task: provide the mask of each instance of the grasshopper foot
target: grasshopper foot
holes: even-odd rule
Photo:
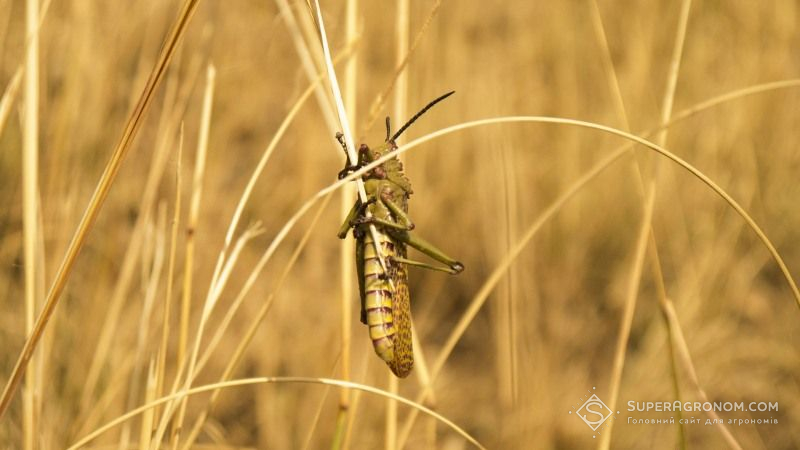
[[[362,167],[358,165],[354,165],[346,164],[344,168],[340,171],[338,173],[337,177],[339,180],[343,179],[349,175],[349,174],[358,170]]]

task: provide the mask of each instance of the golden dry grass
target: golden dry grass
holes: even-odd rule
[[[200,2],[75,264],[20,389],[0,421],[0,448],[66,448],[120,416],[175,390],[252,377],[251,384],[200,394],[148,410],[99,435],[86,448],[155,448],[148,439],[206,448],[329,448],[335,441],[349,448],[469,448],[468,441],[441,420],[379,395],[305,382],[307,377],[334,378],[391,391],[433,409],[489,448],[729,448],[800,448],[798,306],[784,274],[754,230],[728,203],[691,173],[641,144],[626,152],[627,139],[574,124],[519,122],[466,128],[426,142],[405,153],[405,167],[414,187],[410,213],[420,234],[466,264],[458,277],[411,269],[418,362],[413,375],[393,386],[358,319],[355,276],[339,255],[353,246],[334,237],[341,221],[338,194],[312,205],[277,246],[275,239],[306,201],[334,182],[344,160],[332,133],[339,127],[326,83],[310,91],[323,69],[318,38],[307,2],[292,2],[292,17],[277,2]],[[683,2],[517,2],[409,2],[407,33],[394,2],[354,2],[349,22],[346,2],[322,2],[323,19],[338,72],[356,141],[380,142],[384,135],[381,117],[390,112],[395,127],[426,102],[451,89],[457,94],[428,112],[403,136],[403,143],[452,125],[499,116],[552,116],[605,125],[646,138],[682,158],[726,191],[763,230],[793,275],[800,266],[798,194],[800,83],[798,6],[795,1],[690,3],[684,34],[680,27]],[[41,3],[38,40],[25,35],[36,22],[25,16],[34,0],[0,1],[0,189],[5,206],[0,221],[0,385],[5,386],[75,230],[131,115],[183,1]],[[627,401],[780,402],[778,412],[719,412],[726,427],[706,425],[706,413],[684,412],[701,425],[629,424],[627,418],[676,418],[674,413],[628,412]],[[590,390],[621,412],[611,431],[596,437],[571,411]],[[365,129],[375,98],[388,88],[405,48],[415,48],[378,118]],[[269,157],[232,234],[229,227],[251,176],[269,147]],[[692,114],[687,112],[713,97],[775,81],[786,81],[729,97]],[[728,420],[772,418],[779,423],[736,425]],[[664,135],[648,132],[675,118]]]

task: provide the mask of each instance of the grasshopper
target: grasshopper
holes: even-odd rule
[[[410,300],[407,266],[414,266],[457,274],[464,269],[463,264],[453,259],[431,244],[413,233],[414,225],[408,215],[408,200],[412,192],[410,183],[404,174],[402,164],[395,156],[361,176],[367,196],[367,202],[356,201],[338,232],[338,237],[343,240],[352,227],[356,243],[356,257],[361,307],[360,321],[369,327],[369,333],[375,351],[397,377],[405,378],[413,368],[413,357]],[[392,136],[390,129],[390,119],[386,117],[386,141],[374,150],[363,144],[359,147],[357,164],[352,165],[346,160],[344,169],[338,173],[340,179],[396,149],[395,140],[415,121],[429,109],[452,94],[452,91],[428,103]],[[444,265],[440,266],[407,259],[407,246],[413,247]],[[347,155],[347,147],[342,134],[337,132],[336,137]],[[370,224],[375,225],[377,245],[369,229]],[[382,255],[375,253],[378,247]]]

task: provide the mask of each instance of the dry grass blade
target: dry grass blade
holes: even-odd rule
[[[187,221],[183,286],[181,302],[181,310],[177,360],[180,364],[184,362],[188,341],[188,333],[191,308],[192,288],[193,284],[194,254],[196,242],[196,231],[200,210],[207,158],[208,140],[216,76],[216,70],[212,64],[208,64],[206,75],[206,83],[204,91],[200,130],[195,161],[195,167],[192,182],[192,190]]]
[[[689,14],[691,6],[691,0],[683,0],[681,7],[679,24],[676,32],[673,53],[670,64],[661,113],[661,123],[663,124],[668,122],[672,112],[679,71],[688,24]],[[668,129],[664,128],[660,132],[655,141],[663,147],[666,143]]]
[[[263,322],[273,303],[274,298],[281,289],[285,280],[297,261],[305,247],[322,213],[327,206],[331,196],[329,195],[322,202],[304,234],[291,256],[279,278],[273,291],[262,304],[243,337],[232,354],[220,378],[220,382],[229,380],[238,366],[255,335],[259,327]],[[233,315],[242,302],[245,296],[240,293],[234,301],[232,306],[219,326],[216,334],[207,347],[206,351],[198,364],[196,374],[200,371],[215,349],[223,333],[231,322]],[[197,418],[182,448],[188,450],[193,444],[203,424],[212,411],[221,392],[218,390],[213,392],[205,408]]]
[[[187,390],[196,377],[199,366],[197,362],[203,335],[214,305],[222,291],[217,292],[209,292],[204,305],[190,358],[182,362],[175,380],[172,391],[174,393],[179,391],[181,378],[185,372],[186,374],[182,389]],[[227,281],[231,271],[237,261],[242,250],[248,242],[263,232],[260,224],[256,223],[249,228],[237,239],[230,257],[223,271],[219,282],[224,286]],[[185,412],[186,399],[182,399],[178,416],[173,423],[173,429],[171,439],[172,448],[177,448]],[[153,442],[160,442],[167,423],[174,411],[175,405],[171,402],[167,407]]]
[[[289,35],[292,39],[304,70],[309,80],[313,79],[318,70],[312,53],[316,54],[315,50],[319,51],[317,46],[312,47],[307,44],[303,37],[304,35],[291,7],[286,0],[275,0],[289,30]],[[327,90],[321,86],[317,86],[314,90],[315,96],[319,105],[325,121],[328,127],[332,132],[336,131],[335,115],[332,109]]]
[[[156,295],[159,288],[165,252],[166,218],[166,204],[160,203],[158,210],[158,216],[156,225],[149,221],[145,240],[147,244],[143,258],[143,263],[149,266],[149,273],[144,281],[144,296],[141,309],[135,347],[133,354],[134,364],[128,385],[128,393],[126,404],[126,408],[133,408],[140,400],[140,394],[149,334],[148,324],[152,322],[152,313],[155,307]],[[128,440],[130,435],[130,430],[126,427],[123,431],[124,442]],[[153,370],[152,363],[148,370]],[[145,380],[149,382],[149,371],[148,376]]]
[[[646,254],[647,246],[652,230],[652,220],[655,201],[656,188],[654,183],[650,183],[646,192],[645,205],[642,222],[634,254],[634,262],[630,272],[622,317],[614,357],[610,381],[611,387],[608,406],[611,411],[615,411],[618,399],[633,318]],[[609,449],[614,421],[611,421],[601,437],[599,448]]]
[[[42,277],[43,265],[37,263],[37,255],[42,254],[42,243],[39,237],[40,225],[38,212],[40,208],[39,193],[39,25],[39,0],[28,0],[25,7],[26,39],[24,90],[23,143],[22,172],[23,210],[23,237],[25,332],[28,337],[33,332],[36,312],[42,298],[37,285],[37,279]],[[31,363],[33,367],[26,377],[23,393],[23,448],[30,450],[35,448],[35,438],[37,434],[37,397],[36,393],[39,389],[37,377],[42,358],[38,358]],[[3,409],[0,405],[0,418]]]
[[[219,255],[212,280],[212,285],[217,285],[219,274],[226,259],[227,252],[242,215],[256,185],[273,153],[305,103],[311,94],[317,92],[322,82],[325,78],[325,72],[316,75],[306,90],[300,95],[282,121],[261,157],[249,179],[245,189],[239,199],[226,233],[223,249]],[[343,58],[349,55],[353,47],[349,46],[337,59]]]
[[[591,1],[591,15],[593,27],[599,44],[601,48],[601,54],[604,71],[609,78],[608,82],[614,102],[614,106],[616,114],[621,123],[623,129],[630,130],[630,126],[626,109],[624,103],[616,70],[613,61],[607,38],[607,34],[604,27],[600,10],[597,0]]]
[[[212,280],[212,290],[218,290],[222,288],[219,278],[225,264],[229,261],[227,253],[235,231],[245,207],[272,154],[310,95],[314,92],[324,78],[320,73],[309,86],[298,98],[281,123],[262,155],[249,179],[244,191],[240,197],[228,228],[223,249],[219,255]],[[197,371],[201,371],[211,354],[223,336],[234,315],[241,305],[249,288],[258,276],[260,269],[255,269],[251,275],[247,284],[230,307],[198,364]]]
[[[659,132],[709,109],[721,105],[753,95],[786,89],[796,88],[800,87],[800,79],[788,79],[778,81],[759,84],[750,86],[719,95],[691,106],[674,114],[670,120],[660,125],[639,133],[642,138],[648,138]],[[636,143],[630,142],[623,145],[618,148],[630,148]]]
[[[155,396],[160,396],[163,392],[166,367],[166,360],[170,331],[170,322],[172,302],[173,298],[172,291],[174,282],[177,253],[177,243],[179,230],[181,209],[181,189],[182,183],[181,168],[182,170],[181,161],[183,151],[184,133],[183,125],[181,125],[180,137],[178,142],[178,146],[176,159],[175,182],[176,187],[175,191],[174,210],[171,225],[169,259],[167,271],[167,279],[166,292],[164,298],[164,306],[161,341],[158,353],[158,360],[156,370],[156,389]],[[154,414],[154,420],[158,420],[157,414]]]
[[[397,65],[394,71],[394,75],[391,81],[384,91],[377,97],[370,108],[367,121],[363,129],[369,129],[372,125],[377,117],[380,110],[383,106],[399,78],[400,74],[404,73],[410,58],[418,46],[421,42],[424,35],[440,7],[442,2],[441,0],[436,0],[427,16],[426,20],[416,35],[410,49],[403,55],[402,59]],[[403,92],[401,87],[398,92]]]
[[[676,358],[684,370],[690,382],[696,393],[704,403],[709,403],[709,399],[701,387],[685,340],[672,302],[668,298],[662,309],[671,331],[672,341],[672,346],[676,351]],[[741,450],[741,446],[736,440],[713,409],[709,411],[706,411],[723,437],[729,448]]]
[[[186,244],[187,251],[186,258],[186,269],[184,281],[184,295],[182,301],[181,334],[181,341],[185,342],[184,325],[188,326],[191,292],[192,268],[194,260],[194,249],[197,225],[200,213],[205,175],[205,167],[207,162],[208,146],[215,87],[216,83],[216,70],[213,64],[208,64],[207,69],[207,78],[204,92],[199,135],[197,147],[194,176],[192,182],[192,193],[189,205]]]
[[[356,165],[358,160],[355,150],[355,142],[353,138],[348,117],[344,107],[344,103],[336,75],[330,51],[322,17],[322,13],[317,0],[315,0],[317,22],[328,75],[339,121],[347,148],[347,156],[351,165]],[[377,230],[374,224],[370,224],[369,229],[381,267],[385,273],[387,268],[382,248],[377,243],[381,241],[378,237]],[[367,199],[363,181],[359,178],[355,178],[359,200],[363,203],[366,203]],[[370,219],[370,212],[366,209],[365,218]],[[390,287],[392,282],[389,280]]]
[[[139,202],[139,208],[142,212],[137,218],[122,260],[115,285],[111,295],[107,302],[107,309],[102,321],[103,325],[87,372],[81,402],[84,407],[88,407],[93,397],[102,373],[102,369],[106,366],[119,326],[119,321],[128,300],[131,286],[136,274],[137,264],[142,253],[145,230],[151,220],[152,210],[158,195],[158,191],[172,148],[170,144],[172,137],[172,126],[167,126],[158,145],[157,144]]]
[[[152,101],[155,91],[163,77],[168,65],[197,5],[198,0],[186,0],[181,11],[172,27],[138,102],[128,121],[122,136],[107,165],[69,246],[65,256],[57,272],[33,331],[26,342],[0,398],[0,419],[4,415],[45,328],[56,306],[79,253],[100,211],[123,160],[132,143],[135,136]]]
[[[298,377],[255,377],[205,385],[172,394],[149,403],[127,413],[100,427],[71,446],[66,450],[75,450],[84,446],[109,430],[150,409],[182,397],[222,389],[240,386],[270,383],[285,383],[318,384],[358,390],[393,399],[425,413],[435,418],[455,431],[478,448],[485,449],[478,441],[454,423],[440,414],[410,400],[370,386],[347,381],[324,378]]]
[[[352,257],[352,244],[349,239],[343,239],[339,243],[340,289],[339,299],[341,314],[341,354],[340,359],[341,373],[340,378],[344,380],[351,380],[351,352],[352,312],[351,303],[353,296],[353,281],[355,270],[355,263]],[[344,75],[344,97],[345,107],[349,114],[349,118],[353,123],[357,123],[358,63],[358,52],[354,52],[347,60]],[[351,391],[342,389],[339,393],[339,401],[336,428],[332,448],[341,448],[348,420],[350,420],[349,410]],[[358,17],[359,4],[358,0],[348,0],[346,4],[346,40],[349,45],[353,45],[358,38]],[[355,192],[354,186],[348,184],[340,193],[340,206],[339,217],[343,222],[347,218]]]
[[[21,67],[15,73],[5,90],[2,99],[0,99],[0,133],[5,128],[5,124],[7,120],[13,103],[16,98],[22,78],[23,72]]]
[[[153,432],[154,417],[157,410],[155,407],[143,413],[140,429],[139,440],[139,450],[148,450],[149,439]],[[151,403],[158,397],[157,392],[158,386],[156,361],[151,358],[148,368],[145,393],[145,403]]]
[[[397,66],[393,79],[383,94],[384,98],[388,96],[393,83],[397,82],[394,99],[394,117],[399,119],[407,116],[408,90],[408,71],[405,70],[409,56],[408,41],[409,37],[410,7],[408,0],[400,0],[396,2],[395,25],[395,61]],[[384,445],[385,450],[396,450],[397,438],[397,425],[398,407],[397,402],[389,400],[386,404],[385,418]],[[399,390],[399,379],[387,371],[388,387],[390,392],[397,394]],[[374,110],[370,112],[371,116],[368,120],[369,126],[378,112]],[[431,15],[418,36],[419,37],[430,21]],[[416,336],[412,320],[412,339]],[[440,1],[434,7],[434,11],[439,8]],[[412,350],[414,343],[419,350],[418,342],[412,342]],[[380,95],[375,105],[380,105]]]
[[[621,380],[635,303],[645,255],[646,246],[637,247],[637,263],[633,268],[626,300],[624,314],[612,370],[611,389],[611,410],[615,409]],[[652,203],[656,194],[661,165],[657,164],[655,178],[645,190],[639,159],[633,158],[638,178],[638,184],[645,199],[644,229],[648,230],[650,246],[651,266],[655,280],[660,304],[666,300],[666,290],[655,232],[652,226],[653,210]],[[685,0],[682,5],[672,53],[662,105],[660,124],[667,124],[672,112],[680,65],[683,51],[691,4],[691,0]],[[618,111],[627,131],[630,127],[622,98],[619,85],[600,16],[599,6],[593,1],[596,25],[603,46],[607,72],[612,74],[614,96],[617,100]],[[610,421],[607,430],[602,434],[598,447],[599,449],[606,450],[610,447],[615,421]],[[665,146],[669,127],[662,127],[655,138],[658,145]],[[670,360],[672,367],[674,393],[676,398],[680,398],[674,361]],[[684,426],[679,422],[677,426],[680,444],[684,443]]]
[[[314,1],[318,29],[323,50],[325,64],[339,121],[344,136],[345,148],[349,164],[355,165],[359,162],[355,152],[355,143],[351,133],[350,120],[346,112],[332,60],[319,2]],[[345,431],[347,427],[347,409],[349,402],[349,394],[343,393],[340,398],[341,402],[332,448],[336,449],[341,448],[345,439]],[[369,230],[380,265],[384,273],[387,273],[387,267],[377,230],[374,224],[369,224]],[[343,329],[344,357],[348,359],[342,365],[346,376],[349,369],[349,321],[347,317],[343,322],[347,328]],[[356,178],[356,188],[360,202],[365,205],[367,199],[364,183],[361,178]],[[343,307],[343,314],[350,315],[348,307]],[[370,218],[371,212],[366,209],[365,217]],[[394,289],[391,279],[388,284]]]
[[[795,79],[797,78],[764,83],[749,86],[720,95],[696,104],[673,115],[671,119],[660,127],[658,129],[664,128],[676,123],[684,120],[698,113],[718,105],[726,103],[756,94],[777,90],[795,88],[800,87],[800,79]]]

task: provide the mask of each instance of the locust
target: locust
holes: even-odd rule
[[[403,172],[403,164],[394,156],[363,174],[362,178],[367,196],[365,202],[357,200],[339,229],[338,237],[344,240],[351,228],[356,242],[355,254],[361,306],[360,321],[367,326],[374,350],[397,377],[404,378],[411,372],[414,362],[412,342],[410,296],[408,284],[408,265],[456,274],[463,271],[464,265],[411,231],[416,227],[408,215],[408,201],[413,192],[410,182]],[[451,91],[430,102],[392,135],[389,116],[386,120],[386,141],[374,149],[362,143],[358,150],[358,160],[354,166],[347,159],[344,168],[338,175],[340,179],[378,159],[397,148],[396,140],[404,131],[430,108],[455,92]],[[436,265],[407,259],[407,246],[413,247],[443,265]],[[347,155],[347,146],[340,132],[335,136]],[[370,225],[374,225],[377,233],[370,233]]]

